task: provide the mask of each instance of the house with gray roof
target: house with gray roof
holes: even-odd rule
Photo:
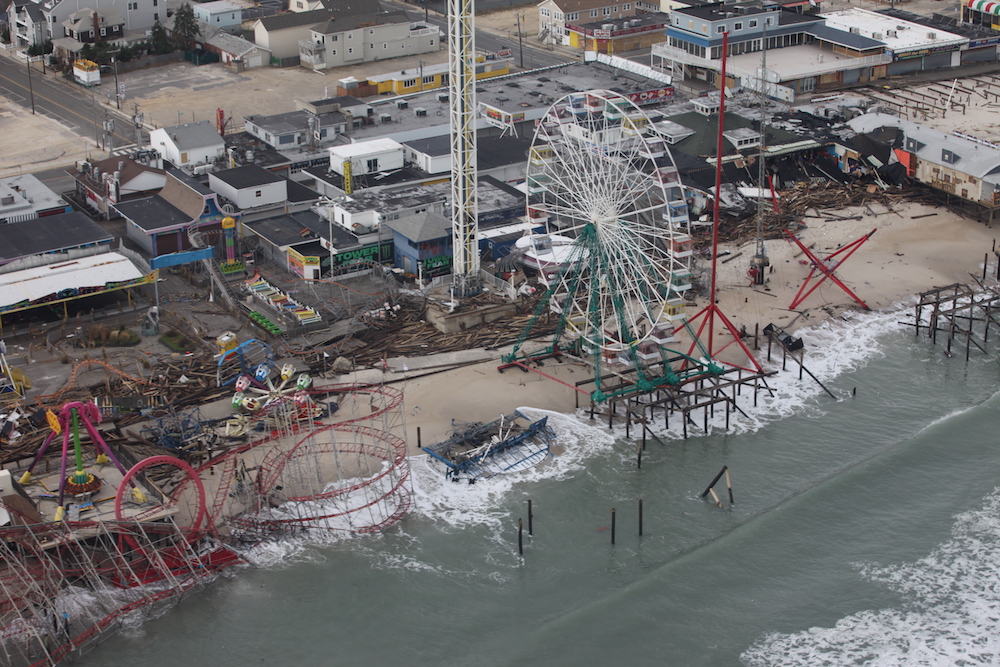
[[[419,274],[426,278],[442,275],[451,272],[453,245],[450,220],[434,210],[424,210],[418,213],[411,213],[385,222],[386,226],[392,230],[395,256],[395,266],[402,269],[405,273]]]
[[[160,152],[163,158],[178,168],[190,168],[200,165],[210,164],[225,153],[225,142],[212,122],[208,120],[154,129],[150,134],[151,146]]]
[[[332,15],[329,19],[310,28],[308,37],[299,42],[300,65],[315,70],[322,70],[349,65],[432,52],[441,49],[440,32],[437,27],[422,21],[411,21],[404,10],[369,13],[351,13],[343,12]]]
[[[310,28],[329,19],[333,14],[328,10],[323,8],[304,12],[292,12],[263,17],[254,22],[253,27],[255,43],[271,52],[272,64],[284,67],[299,65],[299,41],[308,38]]]
[[[859,134],[871,134],[885,128],[898,128],[891,145],[892,153],[891,158],[903,163],[910,177],[951,197],[959,198],[989,213],[989,221],[1000,204],[1000,145],[957,132],[945,133],[885,113],[867,113],[848,120],[849,127]]]

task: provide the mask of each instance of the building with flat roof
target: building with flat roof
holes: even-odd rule
[[[310,145],[317,145],[331,141],[337,136],[344,134],[348,126],[348,118],[339,111],[315,114],[302,110],[267,116],[257,115],[244,116],[245,130],[265,143],[277,149],[284,149]]]
[[[190,168],[196,166],[210,164],[225,154],[225,143],[217,128],[211,121],[207,120],[154,129],[150,134],[150,145],[175,167],[182,168]]]
[[[114,237],[80,211],[71,211],[51,216],[43,220],[28,220],[0,226],[0,272],[22,269],[33,265],[55,263],[97,252],[101,246],[110,247]]]
[[[18,176],[0,179],[0,224],[17,222],[69,212],[73,209],[62,197],[43,184],[37,177],[31,174],[23,174]]]

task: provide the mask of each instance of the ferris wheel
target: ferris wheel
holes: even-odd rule
[[[530,220],[546,227],[547,233],[527,238],[522,263],[537,270],[547,287],[547,309],[561,317],[557,337],[580,340],[586,352],[603,356],[606,363],[638,364],[662,358],[659,347],[674,340],[673,333],[684,320],[684,294],[691,286],[690,258],[693,252],[686,199],[665,138],[647,115],[627,98],[610,91],[596,90],[564,96],[553,104],[539,123],[530,149],[527,170],[527,212]]]

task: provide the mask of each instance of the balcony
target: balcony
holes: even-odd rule
[[[315,43],[311,40],[299,40],[299,48],[300,60],[304,63],[312,65],[321,65],[325,64],[325,56],[326,50],[325,45]]]

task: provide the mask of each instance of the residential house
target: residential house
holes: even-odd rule
[[[52,37],[54,52],[62,60],[71,61],[75,59],[84,45],[105,41],[111,43],[120,42],[124,37],[124,20],[116,7],[111,6],[97,10],[84,9],[69,15],[61,24],[58,34],[54,31]]]
[[[345,12],[337,13],[325,21],[309,27],[309,37],[299,42],[300,65],[315,70],[322,70],[367,62],[438,51],[441,47],[438,28],[422,21],[411,21],[404,10],[386,12],[353,14]]]
[[[196,180],[178,169],[169,169],[166,184],[158,194],[148,198],[114,204],[114,208],[126,219],[126,232],[128,237],[137,243],[148,253],[154,256],[190,249],[189,231],[220,232],[222,218],[232,214],[223,210],[216,193]]]
[[[210,2],[198,3],[192,3],[192,9],[196,19],[214,28],[238,35],[242,35],[242,6],[228,0],[215,0]]]
[[[7,8],[8,23],[11,35],[11,43],[16,47],[22,48],[34,44],[40,44],[51,38],[47,20],[40,5],[32,0],[13,0]]]
[[[571,45],[571,26],[577,26],[598,21],[634,17],[639,11],[660,11],[659,3],[632,0],[625,2],[613,2],[609,0],[543,0],[537,6],[539,17],[539,40],[549,44],[561,44],[567,46]]]
[[[212,122],[208,120],[154,129],[150,134],[150,145],[175,167],[191,167],[210,164],[225,153],[225,142]]]
[[[270,52],[265,48],[238,35],[232,34],[221,29],[217,29],[205,23],[200,23],[202,48],[207,51],[218,55],[222,64],[227,65],[239,71],[265,66],[270,63]]]
[[[271,52],[271,64],[283,67],[299,65],[299,42],[310,37],[310,28],[328,20],[333,15],[328,9],[316,9],[305,12],[292,12],[259,18],[253,25],[255,43]]]
[[[167,176],[165,171],[145,165],[126,157],[114,157],[95,162],[80,162],[76,167],[66,170],[74,178],[77,202],[104,218],[118,215],[112,207],[115,203],[148,197],[160,191],[166,184]]]

